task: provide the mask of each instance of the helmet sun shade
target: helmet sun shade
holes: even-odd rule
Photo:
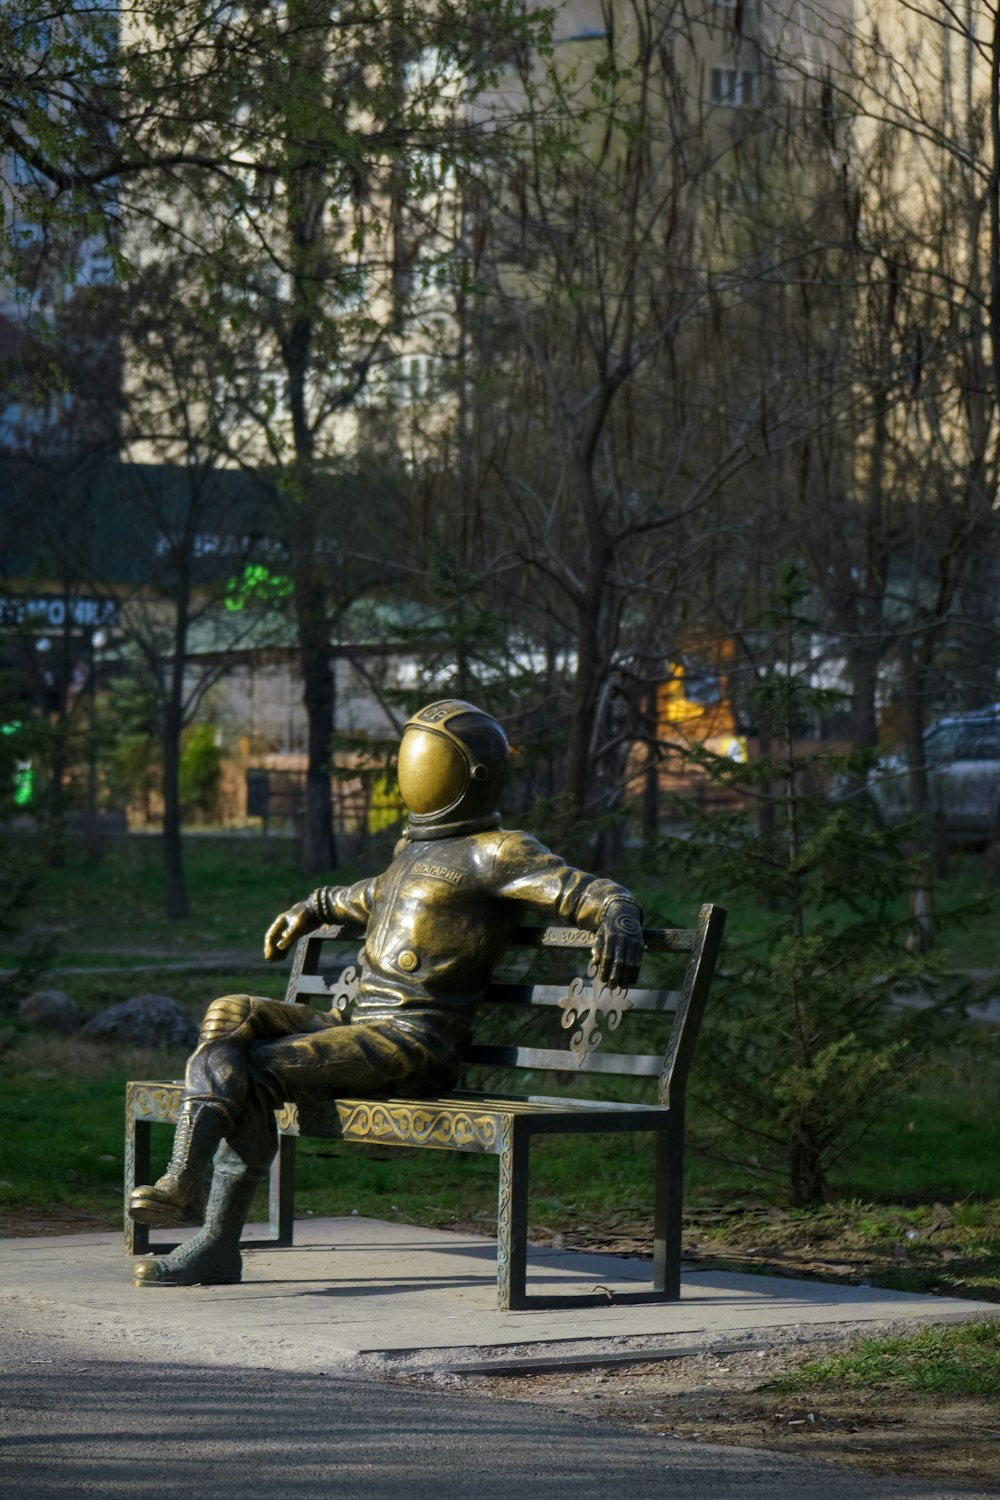
[[[479,766],[472,767],[467,750],[456,737],[444,730],[411,724],[406,728],[400,748],[398,767],[398,780],[403,799],[412,816],[424,817],[443,814],[453,809],[463,798]]]

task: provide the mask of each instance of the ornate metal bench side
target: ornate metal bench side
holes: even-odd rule
[[[573,982],[528,984],[501,980],[488,987],[485,1004],[511,1006],[523,1013],[559,1008],[562,1028],[571,1032],[567,1047],[554,1048],[473,1042],[468,1062],[538,1073],[584,1073],[657,1079],[657,1104],[531,1095],[492,1095],[464,1090],[429,1099],[335,1100],[320,1116],[304,1117],[291,1105],[278,1112],[279,1150],[271,1175],[269,1238],[277,1246],[293,1243],[295,1136],[306,1136],[496,1154],[499,1158],[498,1207],[498,1305],[509,1309],[606,1301],[605,1294],[544,1299],[525,1290],[530,1140],[538,1134],[654,1132],[656,1137],[653,1276],[651,1289],[616,1296],[616,1301],[665,1301],[679,1298],[683,1188],[684,1108],[687,1079],[725,923],[725,910],[706,904],[694,929],[645,929],[646,969],[651,954],[688,954],[681,990],[632,989],[624,1004],[609,991],[594,992],[581,976],[594,935],[571,928],[520,929],[510,948],[542,948],[565,956],[563,967]],[[358,975],[352,964],[327,979],[320,967],[324,947],[363,941],[363,928],[323,927],[298,942],[284,1000],[349,1009]],[[180,1101],[180,1084],[134,1083],[127,1087],[126,1201],[137,1174],[148,1173],[148,1139],[151,1122],[172,1120]],[[606,1030],[617,1029],[625,1010],[674,1016],[663,1056],[598,1050]],[[141,1254],[148,1248],[148,1234],[126,1217],[126,1249]]]

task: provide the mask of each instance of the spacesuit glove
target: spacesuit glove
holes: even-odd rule
[[[598,930],[592,952],[597,976],[602,983],[613,989],[627,988],[638,978],[644,949],[641,907],[634,901],[623,899],[611,902],[606,910]]]
[[[297,903],[291,908],[277,917],[267,930],[264,940],[264,955],[267,960],[280,959],[298,939],[324,924],[324,919],[313,904],[313,896],[306,901]]]

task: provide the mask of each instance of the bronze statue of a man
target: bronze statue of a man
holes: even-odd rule
[[[201,1232],[165,1257],[136,1261],[133,1276],[142,1285],[233,1283],[241,1279],[240,1235],[256,1188],[275,1155],[277,1139],[274,1111],[285,1102],[316,1103],[342,1096],[420,1096],[447,1089],[457,1081],[476,1003],[526,909],[597,932],[594,955],[601,981],[615,987],[634,983],[642,957],[641,909],[625,887],[569,866],[526,833],[502,830],[498,808],[511,754],[503,730],[489,714],[461,700],[441,700],[422,709],[406,723],[399,754],[398,781],[408,812],[407,828],[383,874],[349,887],[322,887],[273,921],[264,939],[265,957],[280,959],[301,936],[324,924],[351,920],[367,925],[357,999],[349,1023],[340,1014],[243,995],[226,996],[209,1005],[196,1050],[188,1061],[183,1102],[169,1167],[154,1185],[135,1188],[128,1207],[133,1220],[155,1226],[191,1213],[208,1166],[215,1163]]]

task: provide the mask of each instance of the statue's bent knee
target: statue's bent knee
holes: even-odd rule
[[[212,1041],[228,1035],[234,1031],[246,1021],[253,1009],[253,998],[247,995],[229,995],[215,1000],[209,1005],[202,1022],[199,1037],[201,1042]]]

